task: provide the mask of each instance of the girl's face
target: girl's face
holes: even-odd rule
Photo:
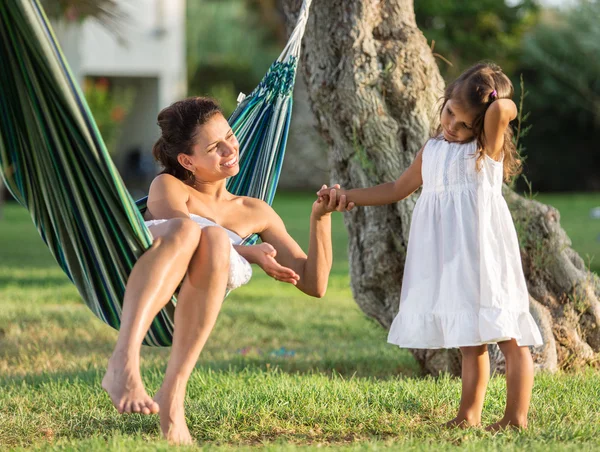
[[[474,116],[461,107],[459,103],[449,99],[446,103],[441,114],[441,124],[444,138],[448,141],[453,142],[465,142],[471,140],[474,136],[472,129],[472,124]]]
[[[201,181],[211,182],[220,180],[234,176],[239,172],[239,144],[229,124],[222,115],[217,114],[204,124],[199,127],[198,135],[196,139],[196,143],[193,148],[193,155],[179,154],[180,163],[185,167],[189,169],[195,169],[195,178]]]

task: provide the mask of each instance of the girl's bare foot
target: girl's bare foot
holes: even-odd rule
[[[160,424],[163,437],[171,444],[182,445],[193,445],[194,441],[186,424],[184,406],[183,402],[184,396],[176,396],[169,397],[165,394],[164,396],[159,389],[153,400],[161,407],[160,414]]]
[[[481,420],[470,417],[460,416],[460,415],[455,418],[443,424],[442,423],[442,427],[447,428],[460,428],[465,429],[471,427],[476,427],[481,425]]]
[[[107,371],[102,381],[102,387],[109,395],[113,404],[120,414],[125,413],[131,413],[154,414],[159,412],[159,406],[147,393],[142,382],[138,367],[129,365],[126,360],[118,360],[113,356],[109,361]]]
[[[486,431],[497,432],[508,428],[519,429],[527,429],[527,420],[513,419],[504,417],[499,421],[486,427]]]

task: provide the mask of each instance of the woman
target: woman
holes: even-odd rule
[[[179,101],[161,111],[157,119],[163,133],[153,148],[154,157],[164,166],[164,171],[154,179],[150,188],[145,219],[154,239],[153,244],[141,257],[133,268],[126,287],[119,336],[102,383],[118,411],[148,414],[160,412],[161,431],[168,440],[175,443],[192,443],[185,420],[184,403],[186,384],[202,349],[216,321],[227,287],[233,288],[249,281],[249,263],[258,264],[265,272],[277,280],[290,283],[310,296],[321,297],[325,294],[332,262],[330,213],[335,210],[344,211],[353,208],[342,199],[336,204],[335,187],[330,196],[320,198],[313,205],[310,220],[310,240],[308,257],[287,232],[281,219],[269,205],[258,199],[233,195],[226,190],[226,179],[238,173],[239,143],[217,105],[210,99],[197,97]],[[146,392],[141,379],[139,367],[141,343],[155,316],[168,302],[182,280],[175,314],[172,350],[162,386],[152,400]],[[258,233],[264,243],[254,246],[237,246],[242,238]]]

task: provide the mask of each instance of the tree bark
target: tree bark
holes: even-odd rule
[[[351,188],[370,186],[394,180],[410,165],[419,149],[430,136],[431,126],[437,119],[444,84],[429,45],[416,24],[412,0],[314,0],[303,44],[301,70],[307,83],[311,105],[321,134],[329,146],[330,182]],[[542,332],[544,345],[533,350],[536,367],[553,371],[559,368],[577,367],[596,362],[600,345],[600,283],[598,277],[587,270],[579,256],[570,247],[570,241],[559,225],[559,214],[554,208],[524,198],[506,188],[504,194],[512,212],[521,243],[522,259],[530,293],[531,311]],[[349,236],[349,256],[351,283],[354,299],[362,310],[388,330],[398,308],[411,216],[419,191],[406,200],[390,206],[357,208],[344,217]],[[460,375],[460,353],[456,350],[411,350],[425,372],[436,374],[445,371]],[[284,0],[284,11],[292,24],[301,0]],[[495,345],[490,354],[493,370],[504,371],[503,359]]]

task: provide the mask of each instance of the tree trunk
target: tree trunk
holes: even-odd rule
[[[304,40],[301,68],[307,83],[312,109],[316,116],[320,132],[328,144],[331,181],[346,187],[366,187],[396,179],[411,163],[420,148],[430,136],[432,122],[436,120],[444,85],[429,45],[416,24],[412,0],[314,0]],[[521,243],[522,259],[530,293],[531,311],[542,332],[544,345],[533,350],[536,368],[551,370],[568,367],[576,367],[594,362],[600,347],[600,282],[597,276],[587,271],[582,260],[570,247],[570,241],[560,226],[558,212],[553,208],[519,196],[506,188],[504,194],[512,212]],[[349,259],[353,296],[363,312],[388,329],[397,311],[412,212],[419,192],[401,202],[390,206],[358,208],[344,215],[349,237]],[[454,350],[411,350],[426,372],[433,374],[445,371],[458,375],[460,371],[460,353]],[[284,0],[286,16],[293,22],[301,0]],[[503,371],[503,359],[495,345],[490,354],[493,370]]]

